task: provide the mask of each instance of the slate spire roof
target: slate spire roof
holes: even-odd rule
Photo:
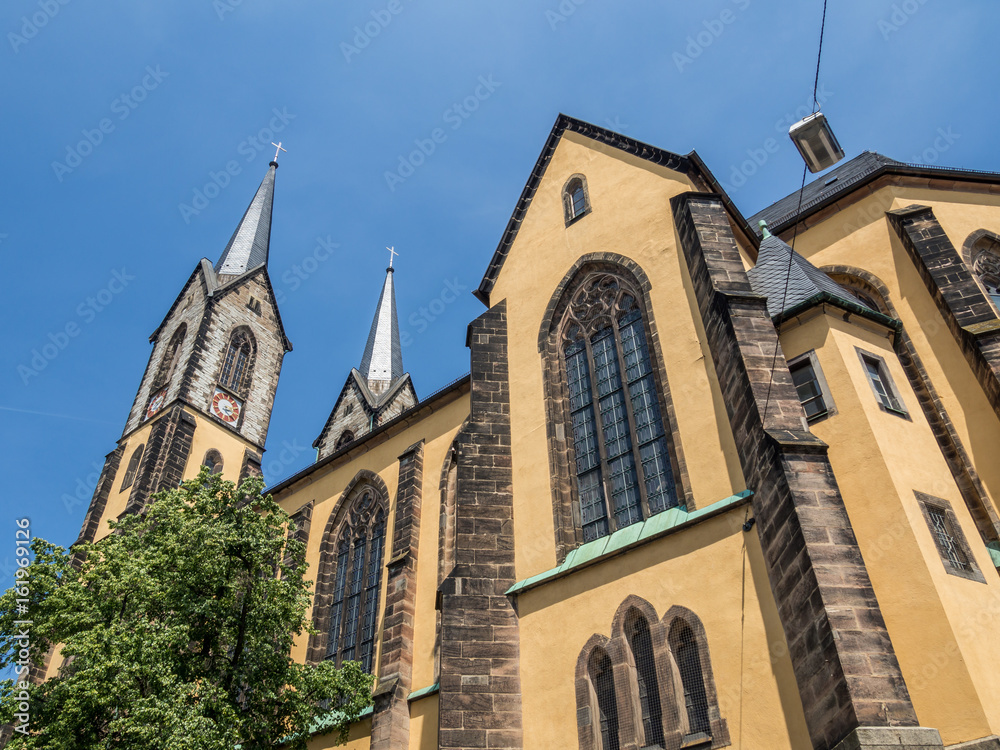
[[[393,283],[394,268],[388,267],[386,276],[361,362],[360,372],[372,390],[378,392],[388,388],[404,374],[397,311]]]
[[[269,246],[275,178],[277,163],[272,161],[254,197],[214,268],[216,274],[238,276],[267,263]]]
[[[814,297],[823,293],[839,298],[855,306],[859,303],[850,293],[813,265],[779,238],[771,235],[764,224],[762,225],[764,238],[761,242],[756,265],[746,273],[755,292],[767,297],[767,310],[772,318]]]

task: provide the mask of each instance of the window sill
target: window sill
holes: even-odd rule
[[[711,736],[704,732],[688,735],[683,740],[681,746],[682,750],[696,750],[702,748],[710,748],[712,744],[712,740]]]
[[[908,412],[900,409],[886,406],[879,401],[879,407],[883,412],[894,415],[907,420],[908,421],[912,421]]]
[[[591,209],[589,207],[576,216],[566,221],[566,228],[577,222],[583,218],[591,213]]]

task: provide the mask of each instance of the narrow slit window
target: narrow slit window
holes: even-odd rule
[[[566,184],[563,191],[563,196],[565,219],[567,226],[590,211],[590,207],[586,182],[582,175],[575,175]]]
[[[688,735],[709,734],[710,728],[708,704],[699,646],[690,627],[682,621],[678,621],[672,629],[670,640],[682,681],[685,705],[689,726]]]
[[[591,681],[596,698],[601,750],[620,750],[619,722],[612,664],[607,654],[602,651],[595,651],[592,658],[589,672]]]
[[[140,465],[144,450],[144,444],[137,447],[132,454],[124,476],[120,491],[122,491],[132,486]]]
[[[885,361],[880,357],[857,349],[858,353],[868,381],[879,405],[883,410],[903,416],[907,416],[907,412],[897,389],[889,373]]]
[[[647,746],[665,747],[662,712],[659,687],[649,626],[643,616],[638,616],[629,623],[628,638],[636,668],[636,675],[645,742]]]
[[[828,391],[819,366],[812,352],[790,361],[789,370],[799,399],[806,414],[807,420],[811,422],[830,415],[833,411],[832,407],[833,403]]]

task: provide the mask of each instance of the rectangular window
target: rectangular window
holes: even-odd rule
[[[976,565],[971,551],[952,508],[946,500],[917,492],[916,496],[937,549],[946,570],[949,574],[985,583],[985,579]]]
[[[810,352],[789,362],[789,370],[800,401],[805,411],[807,420],[811,422],[816,421],[835,413],[833,403],[814,352]]]
[[[901,397],[889,373],[884,359],[877,355],[857,349],[866,376],[881,409],[885,411],[903,416],[908,416]]]

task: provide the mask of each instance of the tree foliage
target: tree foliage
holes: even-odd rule
[[[344,742],[348,726],[371,701],[372,678],[356,663],[303,665],[290,658],[294,639],[312,628],[307,618],[311,585],[305,578],[304,545],[287,534],[289,517],[269,496],[261,496],[263,482],[253,477],[238,487],[203,470],[197,479],[155,496],[143,512],[111,522],[112,533],[95,543],[83,543],[68,551],[37,538],[32,542],[33,560],[27,568],[28,612],[17,610],[18,593],[12,588],[0,596],[0,669],[18,664],[20,621],[29,620],[31,661],[39,664],[55,643],[63,661],[44,683],[26,687],[8,679],[0,685],[0,721],[15,723],[21,689],[28,689],[30,719],[7,747],[55,750],[223,750],[285,747],[304,748],[307,727],[323,715]]]

